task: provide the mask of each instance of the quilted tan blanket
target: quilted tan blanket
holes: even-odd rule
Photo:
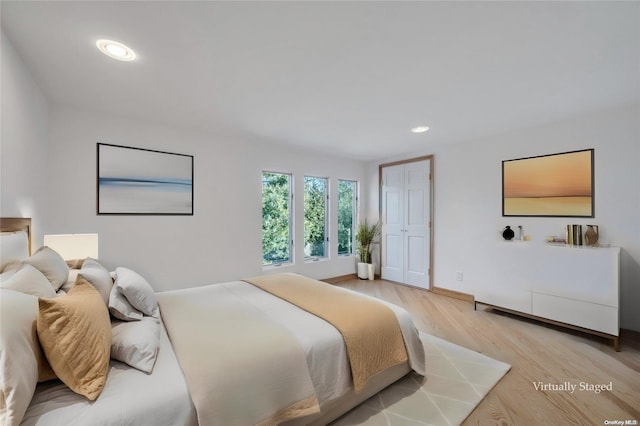
[[[340,289],[322,282],[296,274],[284,273],[251,278],[246,281],[307,311],[326,320],[339,330],[344,339],[350,363],[355,391],[359,392],[366,384],[368,379],[392,366],[407,362],[408,357],[398,320],[393,311],[383,304],[350,292],[345,292]]]
[[[275,425],[287,420],[312,414],[320,411],[303,350],[295,337],[283,327],[273,322],[255,307],[223,286],[212,285],[157,294],[163,320],[186,380],[197,413],[199,425]]]

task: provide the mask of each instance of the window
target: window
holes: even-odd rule
[[[354,241],[355,233],[354,231],[357,205],[357,182],[346,180],[338,180],[338,255],[350,255],[354,253]]]
[[[262,247],[263,265],[276,265],[291,262],[292,258],[292,202],[291,175],[279,173],[263,172],[262,177]]]
[[[327,234],[328,179],[324,178],[304,176],[304,247],[305,259],[314,260],[318,258],[327,256],[326,250],[328,241]]]

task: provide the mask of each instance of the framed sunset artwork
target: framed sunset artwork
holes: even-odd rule
[[[502,161],[502,216],[572,217],[594,217],[594,149],[584,150]]]

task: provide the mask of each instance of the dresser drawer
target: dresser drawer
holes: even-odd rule
[[[528,314],[531,314],[531,292],[517,289],[511,289],[507,288],[503,290],[499,289],[486,288],[476,292],[475,299],[478,302],[492,305]]]
[[[532,295],[532,314],[541,317],[617,336],[619,335],[619,314],[618,309],[608,306],[575,300],[556,296],[538,293],[533,292]]]

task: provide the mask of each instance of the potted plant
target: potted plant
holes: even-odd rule
[[[371,259],[371,251],[372,245],[377,243],[376,239],[379,237],[381,230],[381,225],[379,221],[374,224],[370,224],[365,220],[358,224],[355,237],[357,246],[357,250],[360,262],[358,264],[358,277],[362,279],[373,279],[374,268]]]

